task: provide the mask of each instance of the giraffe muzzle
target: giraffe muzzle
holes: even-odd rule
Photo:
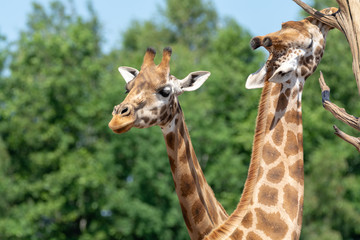
[[[267,47],[271,47],[273,44],[273,43],[270,37],[255,37],[251,39],[250,44],[251,48],[254,50],[260,47],[261,46]]]
[[[125,104],[122,104],[115,106],[113,112],[113,117],[111,121],[110,121],[108,125],[110,129],[114,132],[118,134],[124,133],[128,131],[133,127],[135,120],[134,114],[131,113],[133,113],[133,109],[131,105]]]

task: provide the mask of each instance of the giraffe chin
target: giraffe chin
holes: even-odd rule
[[[124,133],[128,131],[133,127],[134,123],[133,121],[128,121],[121,123],[120,124],[117,117],[114,117],[109,123],[108,125],[111,130],[115,133],[120,134]]]
[[[127,132],[132,128],[132,124],[125,126],[118,129],[112,129],[113,132],[119,134],[121,134]]]

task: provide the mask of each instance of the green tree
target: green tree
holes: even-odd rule
[[[102,120],[101,106],[97,101],[101,96],[97,90],[100,86],[101,54],[100,49],[99,24],[90,7],[90,17],[87,21],[77,15],[67,12],[65,6],[57,1],[51,3],[49,12],[38,4],[33,4],[33,11],[28,17],[28,29],[22,33],[16,45],[16,49],[12,54],[10,67],[11,75],[1,80],[0,107],[0,132],[8,161],[1,164],[6,164],[2,178],[0,190],[2,197],[0,227],[0,239],[76,239],[88,232],[98,239],[97,235],[107,231],[107,219],[100,214],[105,200],[99,196],[111,194],[111,188],[108,184],[114,175],[108,174],[116,170],[108,163],[114,159],[108,157],[98,161],[101,156],[107,155],[97,150],[106,147],[98,131]]]
[[[164,16],[170,24],[168,27],[172,32],[176,39],[176,41],[184,44],[191,49],[205,48],[209,43],[216,30],[218,21],[216,12],[211,2],[202,0],[186,0],[182,1],[170,0],[166,0],[166,8],[162,10]]]

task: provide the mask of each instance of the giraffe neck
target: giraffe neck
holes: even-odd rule
[[[190,139],[188,130],[185,123],[183,114],[180,110],[167,126],[162,127],[162,131],[166,142],[167,150],[176,192],[178,196],[183,216],[191,239],[201,239],[215,227],[221,224],[228,216],[228,215],[221,205],[216,199],[211,187],[207,183],[196,156]]]
[[[302,221],[304,185],[303,164],[303,137],[301,103],[301,98],[304,81],[303,78],[301,81],[297,80],[282,84],[269,83],[271,90],[269,94],[268,111],[265,118],[266,119],[262,146],[258,149],[253,149],[260,154],[257,179],[253,190],[249,208],[240,225],[245,235],[257,235],[263,238],[268,237],[272,239],[299,239]]]
[[[298,239],[300,234],[302,217],[304,184],[303,171],[302,132],[301,101],[301,94],[304,80],[299,81],[290,80],[297,83],[292,86],[288,84],[277,84],[266,81],[261,98],[258,112],[253,149],[248,175],[240,202],[235,210],[225,222],[210,234],[205,239],[286,239]]]

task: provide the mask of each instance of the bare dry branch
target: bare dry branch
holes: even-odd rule
[[[351,144],[360,152],[360,138],[357,138],[349,135],[340,130],[338,127],[334,125],[335,134],[342,139],[347,142]]]
[[[340,108],[335,104],[330,101],[330,88],[327,86],[322,73],[321,71],[319,81],[322,92],[322,97],[323,107],[327,110],[332,113],[334,117],[350,126],[359,131],[360,131],[360,125],[359,118],[352,115],[348,114],[344,108]]]
[[[322,92],[322,99],[323,107],[327,110],[332,113],[334,117],[350,126],[359,131],[360,131],[360,119],[349,114],[342,108],[340,108],[335,104],[330,101],[330,89],[326,83],[323,76],[322,72],[320,72],[320,76],[319,81]],[[342,139],[351,144],[360,152],[360,138],[357,138],[349,135],[341,131],[339,128],[334,125],[335,134]]]
[[[300,0],[292,0],[296,3],[301,7],[308,13],[324,23],[334,28],[336,28],[342,31],[335,17],[334,18],[334,14],[328,15],[326,15],[315,9],[311,7],[305,3]]]
[[[353,70],[357,84],[358,90],[360,95],[360,0],[337,0],[339,7],[339,11],[334,14],[328,15],[323,14],[299,0],[292,0],[296,3],[312,16],[316,18],[326,24],[330,26],[338,29],[344,33],[350,46],[353,58]]]

